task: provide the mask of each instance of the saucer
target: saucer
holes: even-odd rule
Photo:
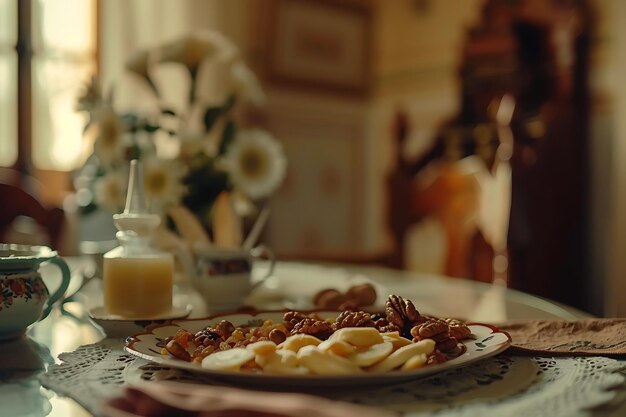
[[[122,316],[108,313],[102,305],[91,309],[88,314],[91,320],[101,327],[108,337],[124,337],[140,331],[153,324],[162,324],[170,320],[184,318],[190,314],[192,309],[191,305],[173,306],[168,312],[148,317],[127,318]]]

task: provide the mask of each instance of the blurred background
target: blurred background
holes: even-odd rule
[[[371,264],[497,283],[560,301],[598,315],[626,315],[626,85],[621,76],[626,70],[626,3],[619,0],[104,0],[0,0],[0,183],[26,190],[40,204],[18,214],[12,207],[19,198],[0,187],[0,240],[29,242],[37,229],[48,231],[47,241],[65,255],[102,251],[114,236],[109,214],[97,211],[79,215],[87,197],[81,194],[77,174],[93,150],[84,133],[87,115],[77,110],[77,100],[92,77],[97,76],[104,91],[123,77],[126,61],[139,50],[155,46],[195,30],[216,29],[235,43],[244,59],[258,77],[267,98],[263,106],[247,110],[242,117],[270,131],[282,145],[288,164],[284,183],[268,202],[272,214],[262,237],[280,259]]]

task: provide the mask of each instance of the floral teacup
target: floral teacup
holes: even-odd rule
[[[210,313],[227,312],[235,311],[243,305],[247,296],[273,273],[275,260],[272,252],[266,247],[261,245],[249,251],[241,249],[207,248],[196,249],[191,257],[187,253],[182,259],[186,272],[194,286],[207,303],[207,307]],[[255,259],[267,259],[270,263],[268,272],[259,280],[253,282],[252,273],[252,266]]]
[[[9,244],[0,244],[0,340],[12,339],[21,335],[29,325],[47,316],[50,312],[53,304],[63,296],[69,284],[70,278],[69,268],[63,259],[59,258],[57,252],[43,246],[32,246]],[[58,289],[51,296],[41,277],[38,266],[45,262],[51,262],[60,268],[62,273],[62,281]]]

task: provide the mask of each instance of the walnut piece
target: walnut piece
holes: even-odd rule
[[[331,324],[323,320],[319,320],[312,318],[307,317],[307,318],[301,320],[294,325],[290,332],[291,335],[300,333],[304,334],[308,334],[316,337],[323,340],[327,339],[333,332]]]
[[[345,311],[340,313],[332,327],[336,330],[347,327],[376,327],[374,322],[371,317],[369,313],[361,311]]]

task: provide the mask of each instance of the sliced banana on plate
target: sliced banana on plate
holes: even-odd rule
[[[307,368],[313,373],[319,375],[351,375],[364,373],[362,369],[347,359],[333,354],[321,351],[314,346],[304,346],[297,354],[299,364]]]
[[[329,339],[324,341],[317,346],[319,350],[325,352],[327,351],[334,354],[341,356],[346,356],[352,354],[356,351],[355,347],[349,343],[341,340],[335,340]]]
[[[319,345],[322,341],[316,337],[306,334],[296,334],[291,336],[290,336],[283,342],[277,347],[280,349],[285,349],[293,351],[298,352],[302,347],[311,345],[315,346]]]
[[[276,351],[277,346],[274,342],[268,341],[257,341],[259,342],[252,343],[246,346],[246,349],[250,350],[257,355],[265,355],[270,354]]]
[[[369,368],[368,371],[373,372],[388,372],[405,364],[411,358],[418,355],[428,355],[435,349],[435,342],[429,338],[400,348],[378,363]]]
[[[204,358],[201,363],[202,368],[225,371],[238,371],[242,365],[255,358],[254,352],[245,348],[232,348],[232,349],[216,352],[209,355]]]
[[[363,367],[367,367],[373,365],[389,356],[389,355],[393,350],[393,345],[390,341],[377,344],[373,345],[362,351],[359,351],[348,356],[347,358],[352,362],[358,366]]]
[[[349,327],[340,329],[334,332],[329,339],[335,340],[344,341],[354,346],[361,347],[374,345],[383,342],[383,338],[377,329],[372,327]]]

